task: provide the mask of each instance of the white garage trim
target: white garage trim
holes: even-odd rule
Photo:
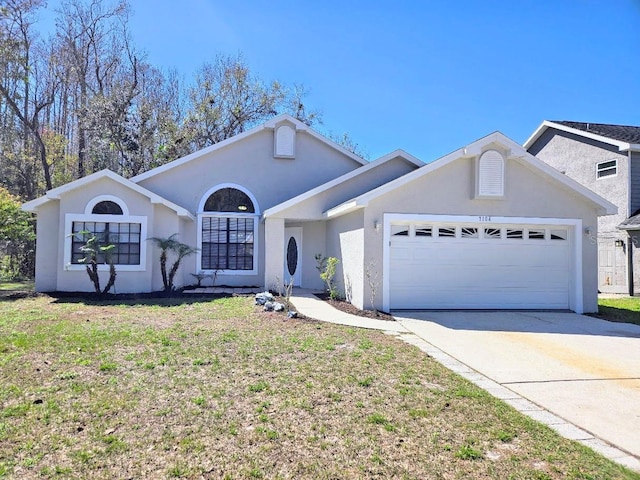
[[[570,247],[573,251],[571,261],[571,271],[569,277],[569,308],[579,314],[584,312],[583,299],[582,264],[582,219],[520,217],[473,216],[453,215],[405,214],[387,213],[383,216],[383,309],[389,312],[390,304],[390,255],[391,227],[392,223],[406,222],[437,223],[484,225],[528,225],[565,226],[569,228]]]

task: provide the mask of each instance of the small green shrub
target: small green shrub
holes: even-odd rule
[[[339,293],[334,281],[335,273],[336,275],[337,266],[341,261],[335,257],[326,257],[321,254],[316,254],[315,257],[317,264],[317,269],[320,273],[320,277],[326,285],[330,298],[334,300],[339,297]]]

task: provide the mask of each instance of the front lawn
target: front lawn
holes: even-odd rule
[[[640,297],[628,297],[615,298],[599,298],[598,303],[599,307],[599,311],[596,316],[610,321],[630,323],[640,325]]]
[[[25,479],[36,478],[296,478],[509,479],[640,479],[640,475],[632,473],[522,415],[436,363],[418,349],[384,333],[283,317],[276,313],[263,313],[246,296],[203,300],[175,298],[95,302],[39,296],[27,298],[9,297],[0,300],[0,477]]]

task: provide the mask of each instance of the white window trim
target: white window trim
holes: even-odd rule
[[[569,296],[569,308],[579,314],[584,313],[582,261],[583,248],[582,243],[582,219],[547,218],[529,217],[503,217],[491,216],[489,221],[488,217],[453,215],[403,214],[384,213],[383,218],[383,265],[382,296],[383,310],[388,312],[390,303],[390,281],[389,277],[390,267],[390,227],[391,223],[410,222],[452,224],[460,223],[471,224],[477,224],[480,229],[485,225],[490,226],[507,224],[516,225],[532,225],[563,226],[568,228],[568,240],[573,251],[571,262],[572,273],[570,277]]]
[[[606,160],[596,163],[596,179],[598,180],[616,177],[618,174],[618,158],[614,158]],[[601,176],[600,173],[601,173],[600,166],[604,164],[610,162],[615,162],[615,165],[612,167],[608,167],[602,170],[616,169],[614,174]]]
[[[259,233],[259,223],[260,211],[258,203],[254,195],[248,190],[240,185],[232,183],[223,183],[210,188],[203,196],[199,204],[197,215],[197,243],[198,253],[196,256],[196,269],[198,273],[215,273],[218,275],[231,275],[235,276],[250,275],[257,275],[258,271]],[[202,221],[204,217],[237,218],[253,218],[254,222],[253,263],[253,270],[235,270],[225,269],[215,270],[202,268]],[[254,213],[216,212],[205,212],[204,207],[209,197],[217,191],[224,188],[233,188],[241,191],[247,195],[252,202],[254,207]]]
[[[124,216],[130,216],[129,210],[125,202],[119,198],[115,196],[111,195],[100,195],[95,197],[88,202],[85,209],[85,215],[92,215],[93,208],[99,203],[105,201],[110,201],[115,203],[121,207]]]
[[[71,261],[72,228],[73,222],[79,221],[86,222],[123,223],[137,223],[141,225],[140,240],[140,265],[125,265],[115,264],[116,270],[120,272],[129,271],[146,271],[147,237],[147,216],[117,215],[81,214],[65,214],[65,223],[64,254],[63,259],[64,265],[64,269],[68,271],[79,271],[87,269],[85,264],[72,264]],[[109,265],[107,264],[98,264],[98,271],[109,271]],[[118,201],[118,204],[122,206]]]

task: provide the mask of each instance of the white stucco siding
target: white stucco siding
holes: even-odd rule
[[[596,207],[557,182],[526,167],[514,160],[507,160],[505,174],[505,197],[499,200],[474,200],[474,162],[470,159],[461,159],[373,200],[368,204],[364,217],[364,227],[373,229],[374,222],[381,221],[385,213],[511,217],[580,219],[583,226],[595,229],[597,224]],[[595,244],[580,230],[582,249],[582,287],[584,311],[591,312],[597,310],[597,253]],[[382,235],[364,234],[365,254],[364,263],[372,261],[382,264],[383,246]],[[382,299],[379,295],[378,308],[382,308]]]
[[[58,235],[59,206],[58,202],[49,202],[44,204],[38,209],[36,230],[37,234],[36,245],[36,256],[35,289],[39,292],[58,291],[57,282],[58,258],[59,244],[61,240]]]
[[[117,293],[146,292],[160,289],[162,285],[161,277],[153,272],[159,269],[159,254],[146,239],[155,236],[167,236],[178,230],[177,214],[160,204],[155,205],[145,196],[107,178],[103,178],[89,184],[65,193],[59,201],[53,201],[48,204],[58,204],[59,210],[55,220],[58,240],[55,270],[56,278],[56,289],[62,291],[93,291],[93,287],[82,265],[72,265],[68,263],[70,245],[68,237],[71,223],[81,218],[85,218],[87,205],[95,198],[102,195],[109,195],[118,199],[126,205],[129,215],[121,218],[125,223],[129,218],[136,223],[140,221],[143,225],[140,242],[141,254],[141,264],[137,266],[116,266],[117,278],[113,292]],[[109,276],[107,266],[102,266],[100,276],[102,287],[106,284]],[[50,215],[40,211],[38,216],[46,219]],[[39,265],[38,269],[52,267]]]
[[[186,257],[182,260],[179,274],[181,281],[177,283],[181,285],[193,285],[197,283],[197,280],[191,274],[197,272],[196,259],[198,252],[194,254]],[[180,218],[178,225],[179,225],[179,240],[184,243],[196,248],[196,234],[197,222],[184,218]]]
[[[273,131],[267,129],[220,149],[148,178],[140,181],[140,185],[185,208],[195,214],[199,204],[206,192],[216,185],[230,183],[239,185],[248,190],[254,195],[262,211],[335,178],[360,166],[357,162],[304,132],[298,132],[296,138],[295,159],[273,158]]]
[[[340,259],[336,275],[336,285],[341,293],[347,295],[352,303],[359,308],[364,308],[364,235],[363,214],[362,210],[351,213],[328,221],[326,229],[326,257],[332,256]]]
[[[178,240],[188,244],[190,243],[183,240],[183,234],[180,229],[180,221],[178,216],[174,212],[163,205],[154,205],[153,214],[149,219],[147,234],[147,238],[167,238],[178,232]],[[147,244],[147,262],[147,269],[152,271],[152,291],[158,291],[163,289],[163,283],[160,268],[160,260],[161,250],[155,246],[154,242],[143,239]],[[180,265],[180,269],[174,279],[174,286],[179,287],[184,285],[184,281],[181,273],[188,269],[188,262],[183,260]],[[170,254],[168,258],[168,262],[167,269],[170,269],[175,257]]]

